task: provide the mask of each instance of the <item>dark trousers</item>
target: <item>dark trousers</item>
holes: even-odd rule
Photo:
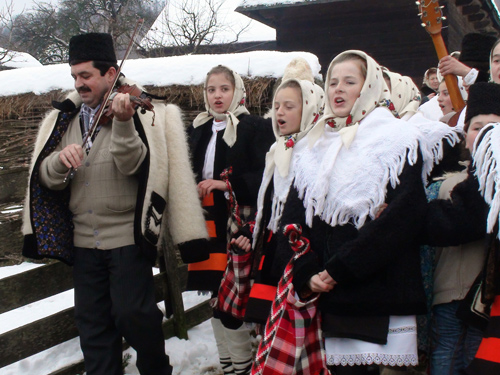
[[[137,367],[142,375],[169,375],[173,372],[164,349],[164,338],[161,326],[163,315],[156,305],[154,294],[154,284],[151,265],[137,246],[132,245],[110,250],[102,250],[82,248],[75,248],[75,256],[73,272],[75,295],[75,320],[80,336],[80,342],[83,353],[87,375],[122,375],[122,336],[137,352]]]

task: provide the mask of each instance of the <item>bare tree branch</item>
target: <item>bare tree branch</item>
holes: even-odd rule
[[[5,2],[5,6],[0,9],[0,67],[4,65],[10,61],[16,56],[16,52],[13,50],[12,39],[12,30],[14,26],[13,17],[13,0],[11,0],[9,3]]]
[[[113,37],[117,51],[123,50],[128,43],[138,17],[145,19],[145,27],[149,28],[157,17],[161,10],[160,0],[61,0],[57,6],[50,3],[37,3],[32,11],[24,13],[17,17],[19,25],[13,34],[16,45],[23,50],[27,51],[43,63],[66,62],[69,39],[74,35],[89,32],[109,32]]]
[[[228,20],[221,20],[219,16],[226,0],[166,0],[162,19],[157,20],[155,24],[155,29],[152,29],[145,38],[142,43],[145,48],[152,49],[167,47],[177,47],[182,48],[184,52],[197,53],[201,45],[206,45],[213,44],[222,34],[231,39],[223,41],[226,43],[234,43],[238,41],[242,33],[246,31],[250,25],[250,21],[244,26],[233,24]]]

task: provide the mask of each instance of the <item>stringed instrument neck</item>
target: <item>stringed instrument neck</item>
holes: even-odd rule
[[[438,0],[422,0],[416,4],[418,4],[420,12],[419,16],[421,17],[422,25],[431,36],[437,55],[439,60],[449,54],[441,34],[443,20],[447,19],[442,14],[443,6],[440,6]],[[465,107],[465,103],[460,92],[458,85],[457,76],[450,74],[444,76],[449,94],[454,108],[456,112],[460,112]]]

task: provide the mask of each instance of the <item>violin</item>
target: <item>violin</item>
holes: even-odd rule
[[[144,114],[148,111],[153,111],[153,119],[152,126],[154,126],[154,117],[155,119],[154,107],[151,101],[151,97],[147,95],[147,93],[143,91],[136,85],[132,85],[124,84],[114,89],[109,96],[103,109],[103,113],[99,120],[98,125],[106,125],[111,121],[113,117],[111,105],[114,98],[118,93],[130,94],[130,100],[134,105],[135,109],[141,108],[140,112]]]

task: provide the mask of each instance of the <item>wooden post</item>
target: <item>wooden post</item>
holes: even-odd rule
[[[160,248],[164,256],[160,259],[163,259],[165,267],[165,278],[166,286],[164,296],[165,296],[164,300],[166,305],[166,311],[173,314],[175,336],[181,339],[188,339],[186,318],[183,305],[182,294],[184,287],[180,282],[181,279],[177,273],[178,271],[178,260],[175,253],[175,247],[172,242],[167,240],[166,236],[162,236],[162,242]]]

